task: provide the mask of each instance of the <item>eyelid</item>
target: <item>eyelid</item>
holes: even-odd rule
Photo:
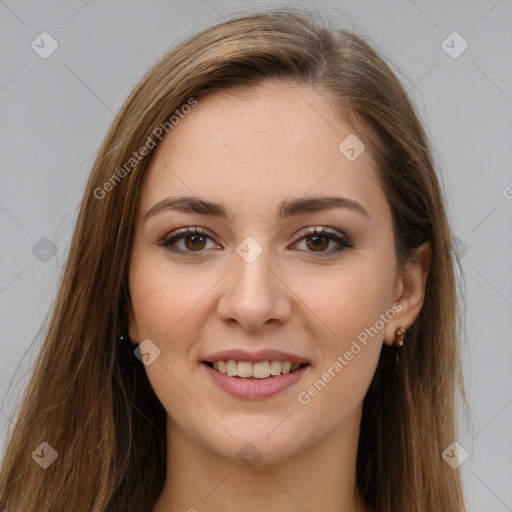
[[[188,227],[174,229],[163,237],[160,242],[160,245],[163,245],[169,242],[173,239],[185,238],[187,236],[191,236],[199,234],[209,238],[217,243],[217,238],[212,232],[205,228],[198,226],[186,226]]]
[[[301,238],[307,235],[322,234],[330,234],[339,236],[349,242],[348,237],[343,233],[328,226],[321,225],[317,226],[310,226],[302,229],[294,235],[297,238]],[[166,235],[163,240],[168,240],[178,235],[194,234],[199,233],[210,237],[216,241],[216,236],[206,228],[198,226],[188,226],[183,228],[177,228]]]
[[[318,259],[321,258],[326,258],[339,255],[349,249],[355,248],[349,237],[342,232],[334,228],[323,225],[320,226],[313,226],[302,229],[297,234],[297,240],[292,244],[294,245],[314,236],[326,236],[331,241],[333,241],[339,246],[333,250],[316,252],[314,251],[305,251],[305,256]]]
[[[349,243],[348,237],[344,233],[337,230],[328,226],[322,225],[317,226],[312,226],[305,228],[296,233],[296,237],[301,238],[308,235],[312,236],[316,234],[325,234],[334,235],[345,240]]]

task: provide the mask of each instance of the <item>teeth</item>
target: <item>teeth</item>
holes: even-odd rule
[[[277,361],[266,361],[255,363],[244,361],[239,361],[229,360],[227,361],[221,361],[213,362],[213,368],[221,373],[226,374],[233,377],[250,378],[252,377],[260,379],[268,378],[270,375],[276,376],[282,374],[287,374],[300,368],[300,364],[296,363]]]
[[[230,360],[226,362],[226,374],[229,376],[237,376],[238,374],[238,366],[237,362],[233,360]]]
[[[272,361],[270,364],[270,371],[271,375],[277,375],[281,374],[281,371],[282,365],[280,361]]]
[[[268,361],[263,361],[265,362],[259,362],[252,365],[252,373],[255,378],[266,378],[270,376],[270,365]]]
[[[244,377],[249,378],[253,376],[253,364],[249,362],[244,362],[240,361],[242,362],[238,362],[238,376],[240,377]]]

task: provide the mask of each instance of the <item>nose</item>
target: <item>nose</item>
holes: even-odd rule
[[[293,293],[280,277],[275,264],[271,266],[270,259],[267,255],[269,251],[264,251],[257,259],[251,262],[245,260],[237,254],[234,255],[234,267],[223,282],[223,291],[217,307],[218,317],[227,324],[239,323],[245,330],[256,331],[277,324],[286,323],[292,311],[291,302]]]

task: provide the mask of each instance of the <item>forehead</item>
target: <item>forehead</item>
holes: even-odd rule
[[[319,195],[331,195],[335,192],[353,197],[357,201],[372,200],[371,195],[382,193],[373,161],[369,151],[364,151],[352,162],[340,149],[340,143],[355,136],[350,126],[337,116],[331,106],[313,90],[296,85],[272,82],[247,90],[243,89],[216,91],[198,99],[198,103],[162,140],[155,150],[147,167],[141,197],[141,208],[146,211],[156,202],[169,195],[194,195],[240,208],[254,208],[254,212],[269,212],[271,203],[278,204],[285,197],[301,197],[308,194]]]

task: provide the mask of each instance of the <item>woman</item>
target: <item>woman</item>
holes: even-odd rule
[[[455,392],[463,393],[457,339],[457,305],[449,223],[425,132],[403,88],[382,58],[356,34],[321,26],[308,12],[295,9],[274,9],[221,22],[178,45],[150,70],[125,103],[99,151],[83,199],[64,274],[41,353],[8,442],[2,468],[1,509],[12,511],[60,511],[281,510],[461,512],[465,510],[459,466],[447,464],[441,453],[456,439]]]

